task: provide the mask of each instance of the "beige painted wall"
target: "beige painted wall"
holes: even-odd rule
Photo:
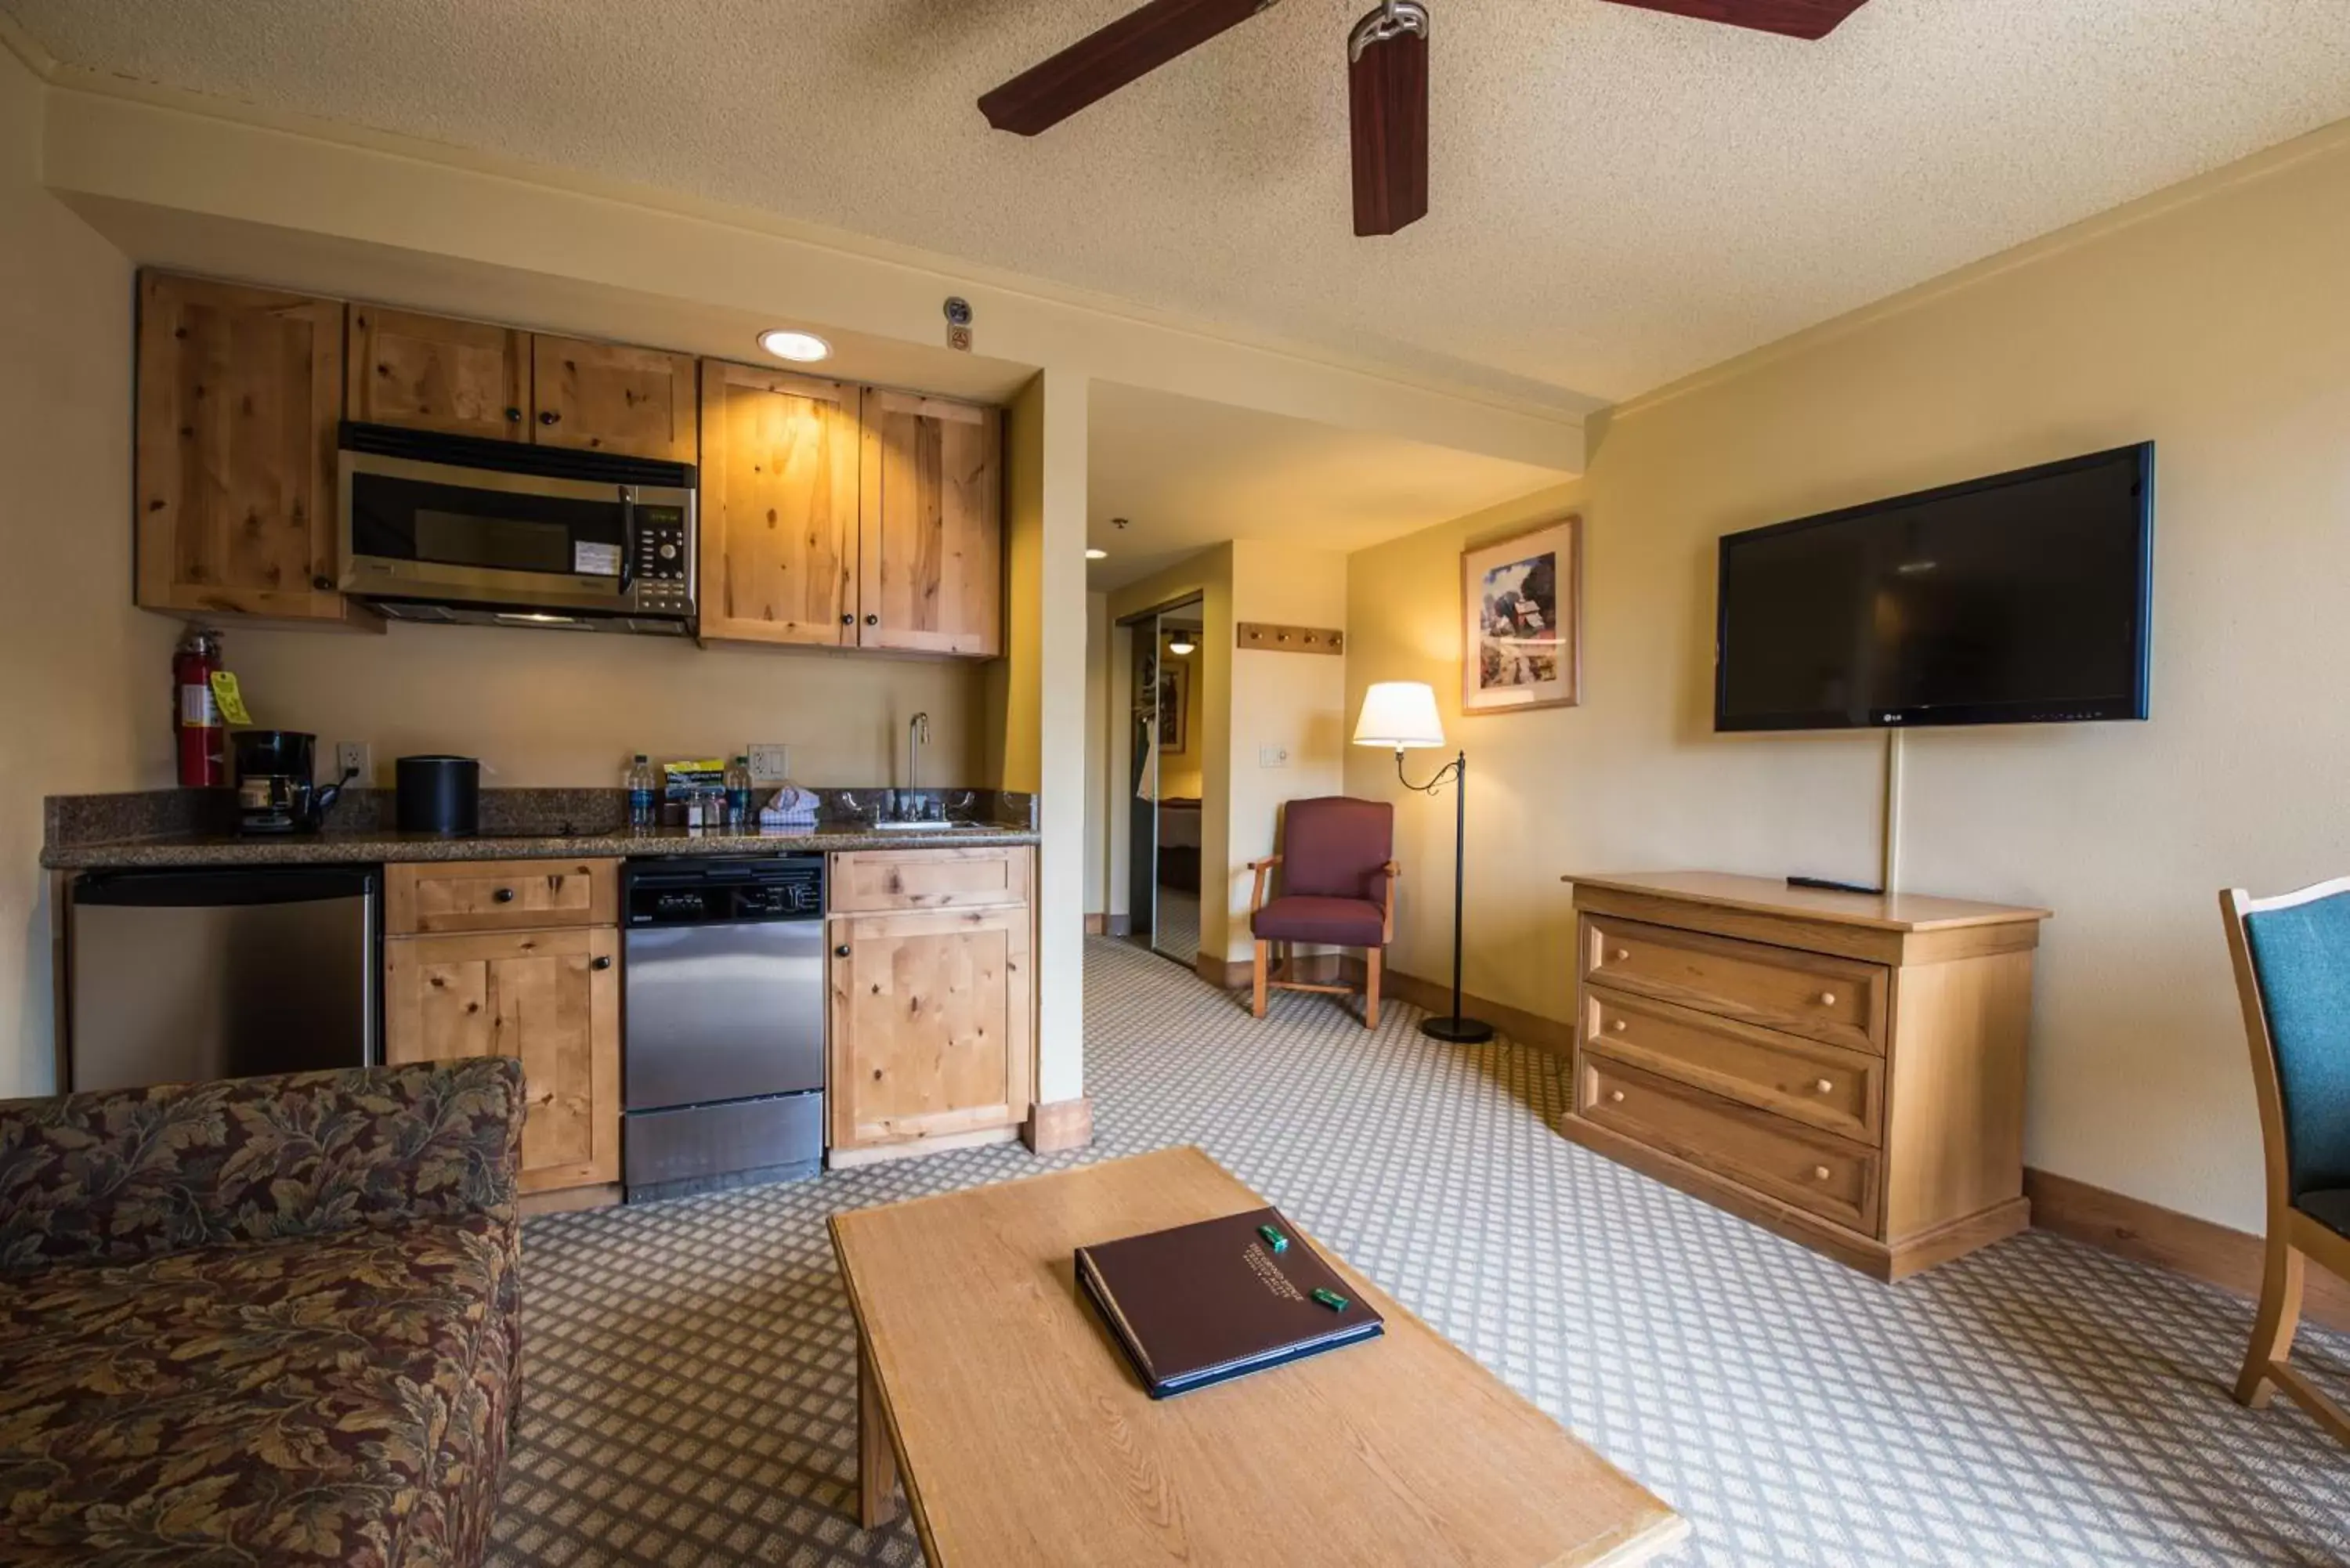
[[[2260,1139],[2213,890],[2233,882],[2273,891],[2350,870],[2350,738],[2337,690],[2350,654],[2350,134],[2338,128],[1629,406],[1608,423],[1583,483],[1353,556],[1349,693],[1376,679],[1424,678],[1457,703],[1457,551],[1578,502],[1588,516],[1585,707],[1447,723],[1471,753],[1469,989],[1556,1019],[1569,1016],[1572,983],[1565,871],[1681,866],[1866,877],[1875,870],[1879,741],[1875,736],[1716,737],[1709,727],[1714,540],[1741,528],[2149,437],[2159,442],[2153,715],[2150,723],[1918,732],[1908,737],[1908,888],[2051,906],[2036,995],[2027,1139],[2030,1164],[2242,1228],[2261,1228]],[[1451,801],[1401,797],[1409,873],[1396,958],[1405,971],[1435,977],[1445,963]],[[1352,793],[1398,796],[1388,756],[1357,753],[1347,769]]]
[[[922,784],[986,785],[983,742],[984,668],[971,662],[718,645],[703,649],[681,639],[393,624],[381,638],[227,625],[224,649],[258,724],[316,732],[324,749],[343,739],[370,742],[379,782],[388,784],[398,754],[438,751],[481,756],[494,787],[617,785],[633,751],[661,757],[733,754],[754,741],[789,743],[794,780],[815,786],[904,784],[910,719],[920,711],[931,714],[932,740],[919,763]]]
[[[166,786],[173,778],[169,660],[176,623],[131,609],[130,504],[131,275],[128,261],[37,185],[41,123],[36,83],[9,51],[0,47],[0,663],[7,668],[0,749],[0,1097],[50,1091],[54,1066],[47,880],[37,869],[43,794]]]
[[[1203,859],[1203,903],[1212,902],[1213,866],[1226,866],[1225,944],[1216,949],[1203,929],[1202,950],[1236,961],[1250,956],[1252,943],[1246,925],[1253,877],[1246,864],[1274,851],[1280,807],[1288,800],[1338,794],[1344,790],[1347,714],[1345,657],[1235,649],[1232,653],[1229,771],[1229,837],[1222,860]],[[1346,629],[1348,611],[1347,559],[1338,553],[1263,540],[1243,540],[1233,545],[1233,620]],[[1286,764],[1264,766],[1266,747],[1287,753]]]

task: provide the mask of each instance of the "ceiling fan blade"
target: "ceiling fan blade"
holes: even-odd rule
[[[1408,0],[1372,12],[1358,24],[1349,42],[1352,175],[1357,236],[1391,235],[1424,216],[1428,211],[1430,104],[1428,19],[1425,8]]]
[[[1611,3],[1722,23],[1814,41],[1825,37],[1861,6],[1866,0],[1611,0]]]
[[[982,97],[978,105],[993,128],[1032,137],[1246,20],[1274,0],[1152,0]]]

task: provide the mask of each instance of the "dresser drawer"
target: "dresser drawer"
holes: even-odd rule
[[[1030,851],[1024,846],[843,851],[831,855],[827,900],[829,914],[1025,905],[1029,898]]]
[[[1889,971],[1879,965],[1626,920],[1617,917],[1586,914],[1581,921],[1582,977],[1626,992],[1812,1039],[1884,1054]]]
[[[1693,1165],[1858,1232],[1875,1236],[1878,1216],[1878,1154],[1780,1116],[1722,1099],[1586,1050],[1578,1055],[1576,1108],[1584,1117]]]
[[[1668,1003],[1586,985],[1582,1003],[1584,1047],[1630,1064],[1871,1146],[1881,1146],[1884,1058],[1742,1023]]]
[[[616,925],[617,921],[617,861],[537,859],[523,861],[397,864],[386,867],[386,933],[393,936]]]

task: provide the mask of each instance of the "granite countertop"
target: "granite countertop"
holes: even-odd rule
[[[919,829],[880,830],[854,822],[822,825],[811,831],[745,832],[671,827],[556,835],[448,836],[364,829],[268,836],[190,833],[48,847],[40,863],[52,869],[170,868],[223,866],[424,862],[549,858],[749,855],[852,849],[1035,845],[1039,835],[1026,827],[996,824],[925,825]]]

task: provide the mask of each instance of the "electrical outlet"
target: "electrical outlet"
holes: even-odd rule
[[[1273,745],[1260,747],[1260,766],[1266,769],[1285,768],[1289,763],[1289,752],[1285,746]]]
[[[371,749],[369,742],[361,741],[346,741],[338,743],[336,755],[338,777],[355,774],[354,782],[363,787],[372,783]]]
[[[750,743],[746,751],[747,763],[754,781],[762,783],[780,783],[789,776],[788,755],[790,747],[783,743]]]

